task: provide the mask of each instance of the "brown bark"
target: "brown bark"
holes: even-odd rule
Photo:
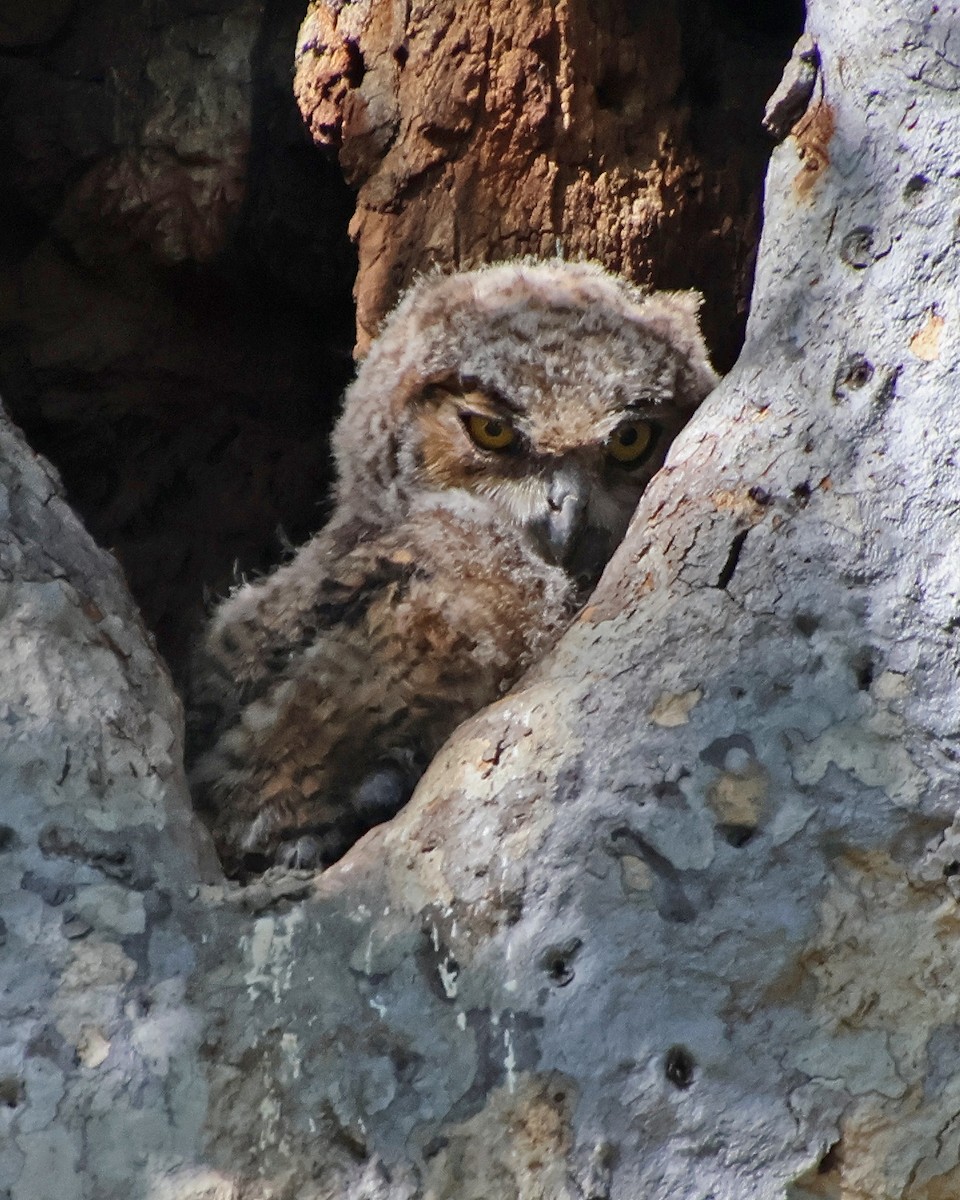
[[[761,171],[770,146],[758,126],[763,103],[776,83],[790,40],[740,28],[718,5],[671,3],[654,6],[590,0],[467,2],[448,0],[410,6],[395,0],[368,0],[347,6],[315,0],[300,32],[295,87],[301,110],[318,144],[338,147],[345,175],[360,191],[351,231],[359,246],[358,349],[361,353],[402,287],[431,264],[466,267],[525,254],[595,259],[635,280],[659,287],[698,287],[706,293],[705,329],[721,367],[730,364],[742,337],[758,223]]]

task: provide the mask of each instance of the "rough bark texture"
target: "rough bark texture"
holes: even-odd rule
[[[219,868],[190,807],[182,773],[182,712],[113,558],[97,548],[62,498],[57,480],[4,418],[0,430],[0,632],[4,658],[0,694],[4,733],[0,773],[0,1196],[22,1198],[146,1195],[164,1180],[172,1151],[201,1156],[205,1098],[200,1076],[199,1050],[205,1018],[192,1012],[185,995],[196,961],[198,927],[186,885],[217,877]]]
[[[465,267],[520,255],[588,257],[654,287],[700,287],[706,295],[705,332],[722,368],[729,365],[741,343],[757,235],[761,172],[770,147],[758,124],[764,102],[775,84],[790,40],[791,4],[759,21],[762,9],[678,0],[652,5],[616,0],[495,0],[439,0],[412,4],[396,0],[314,0],[300,33],[296,90],[302,112],[318,144],[338,147],[346,178],[360,189],[351,231],[357,242],[360,266],[356,290],[359,350],[363,351],[401,289],[432,264]]]
[[[808,12],[822,67],[810,106],[774,155],[748,340],[738,365],[677,444],[587,611],[536,675],[453,737],[406,810],[318,880],[279,876],[244,890],[208,883],[177,766],[177,709],[114,573],[53,492],[49,476],[6,432],[3,640],[18,656],[4,686],[3,995],[0,1178],[14,1200],[130,1197],[502,1198],[947,1199],[960,1193],[958,970],[958,580],[956,150],[960,135],[957,5],[878,0],[855,6],[822,0]]]

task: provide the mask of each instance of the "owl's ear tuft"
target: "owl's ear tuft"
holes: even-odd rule
[[[716,386],[720,378],[711,365],[707,348],[700,330],[698,314],[703,301],[702,294],[693,290],[686,291],[656,292],[644,298],[640,305],[642,322],[659,338],[675,348],[681,360],[677,399],[684,407],[696,407]]]

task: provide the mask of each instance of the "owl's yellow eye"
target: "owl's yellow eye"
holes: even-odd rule
[[[631,464],[637,462],[651,446],[654,435],[654,430],[651,424],[645,421],[637,419],[622,422],[609,438],[607,445],[610,456],[620,464]]]
[[[468,414],[465,419],[467,429],[474,442],[483,449],[498,451],[506,449],[512,445],[516,438],[516,433],[512,425],[502,419],[476,414]]]

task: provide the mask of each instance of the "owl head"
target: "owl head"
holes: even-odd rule
[[[445,276],[428,276],[412,287],[387,319],[348,392],[334,438],[338,475],[338,512],[382,527],[401,520],[426,498],[467,493],[523,532],[535,552],[589,586],[621,539],[644,486],[660,465],[674,436],[717,381],[697,324],[698,293],[644,292],[593,264],[523,261]]]

